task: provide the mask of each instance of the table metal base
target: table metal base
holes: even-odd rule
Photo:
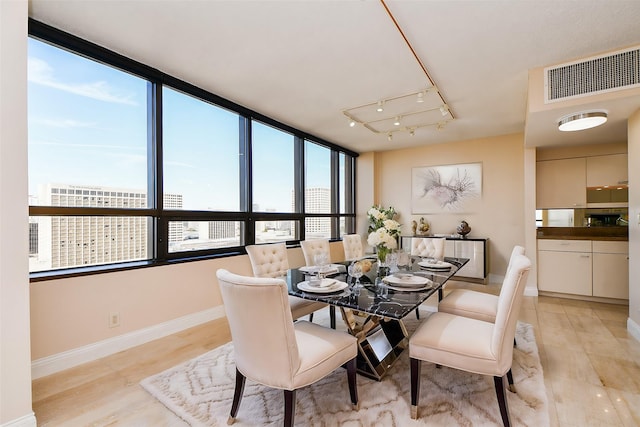
[[[400,320],[382,317],[358,312],[341,307],[341,312],[349,333],[357,337],[358,341],[358,348],[357,369],[359,373],[370,378],[380,381],[402,353],[408,346],[408,334],[404,325]]]

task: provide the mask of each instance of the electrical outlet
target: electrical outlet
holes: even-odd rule
[[[108,324],[109,328],[112,328],[120,326],[120,317],[118,312],[111,312],[110,314],[109,312],[109,317]]]

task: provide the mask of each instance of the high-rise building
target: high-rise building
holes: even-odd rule
[[[331,213],[331,192],[330,188],[314,187],[305,189],[305,213]],[[330,218],[307,218],[305,222],[305,234],[307,238],[312,237],[322,237],[331,236],[331,222]]]
[[[32,240],[37,248],[30,258],[30,270],[35,271],[137,260],[149,258],[148,249],[148,230],[151,224],[148,217],[68,216],[40,217],[30,219],[30,229],[38,237],[30,236],[30,248]],[[56,184],[48,184],[41,187],[38,199],[40,205],[49,206],[123,208],[143,208],[147,206],[146,192],[138,190],[78,185]],[[165,195],[165,207],[181,208],[182,195]],[[171,237],[182,239],[181,230],[169,230],[177,235]]]

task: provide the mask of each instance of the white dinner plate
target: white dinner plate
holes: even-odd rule
[[[321,273],[326,275],[339,273],[340,271],[340,265],[336,264],[331,264],[326,266],[325,266],[321,272]],[[303,266],[298,269],[303,272],[314,274],[318,273],[318,272],[320,268],[319,266]]]
[[[383,281],[388,284],[393,286],[405,288],[419,288],[429,284],[430,285],[431,281],[427,278],[422,276],[412,275],[404,275],[390,275],[383,278]]]
[[[328,279],[323,279],[332,283],[326,286],[314,286],[309,283],[309,281],[304,281],[297,284],[298,289],[306,292],[317,293],[331,293],[340,291],[348,287],[348,284],[344,282]]]
[[[388,288],[396,291],[409,292],[414,292],[426,290],[431,289],[432,287],[431,283],[430,283],[425,286],[417,287],[410,287],[396,286],[388,284],[387,285]]]
[[[420,267],[437,270],[446,270],[450,269],[453,265],[447,262],[441,261],[430,261],[424,260],[417,263]]]

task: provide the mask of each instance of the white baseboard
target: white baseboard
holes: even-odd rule
[[[85,363],[149,342],[221,317],[226,317],[223,305],[195,313],[145,328],[81,347],[36,360],[32,362],[32,379],[36,379]]]
[[[627,329],[630,334],[639,342],[640,342],[640,326],[629,317],[627,320]]]
[[[36,427],[37,425],[35,414],[32,411],[30,414],[23,416],[19,418],[0,425],[0,427]]]
[[[524,296],[538,296],[538,290],[537,286],[526,286],[524,292]]]

